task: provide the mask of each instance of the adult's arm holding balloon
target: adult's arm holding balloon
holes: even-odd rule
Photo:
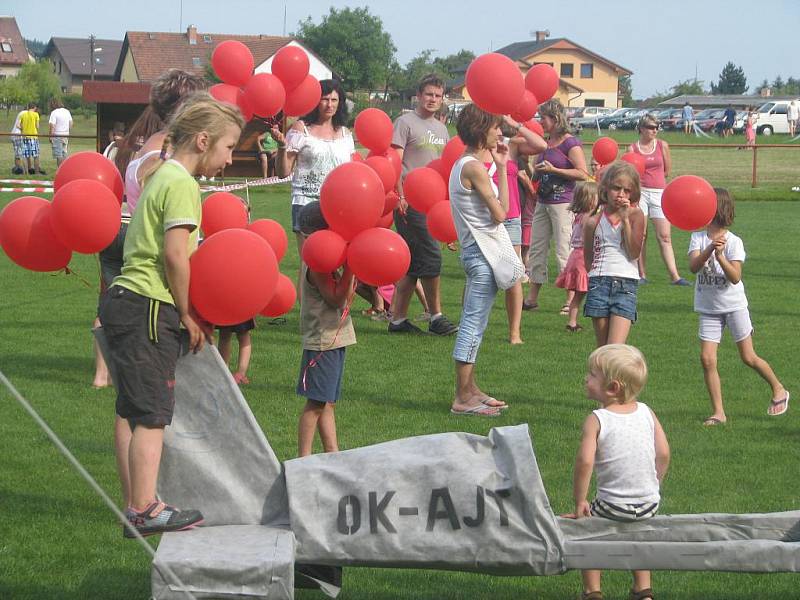
[[[591,272],[594,255],[594,241],[595,231],[601,215],[599,213],[586,218],[583,227],[584,264],[587,274],[590,270]]]
[[[355,286],[355,276],[346,263],[340,277],[334,277],[334,275],[329,273],[318,273],[309,269],[307,272],[313,284],[319,291],[326,303],[332,307],[341,310],[345,308],[352,293]]]
[[[523,126],[523,124],[516,121],[506,114],[503,118],[506,124],[517,130],[517,134],[511,139],[510,143],[515,149],[514,154],[533,155],[538,154],[545,151],[547,147],[546,141],[540,136],[534,132]]]
[[[165,273],[173,299],[181,321],[189,333],[189,347],[194,352],[201,351],[205,339],[211,340],[211,333],[209,329],[202,328],[194,317],[189,300],[190,267],[188,249],[189,236],[194,227],[190,226],[176,226],[167,230],[164,237],[164,259]]]
[[[270,134],[278,145],[276,160],[276,172],[279,178],[284,178],[288,176],[292,173],[296,161],[297,153],[288,151],[287,146],[287,137],[281,131],[278,125],[274,125],[270,130]],[[303,122],[298,120],[291,126],[290,131],[303,132]]]

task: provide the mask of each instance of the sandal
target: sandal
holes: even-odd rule
[[[629,600],[654,600],[653,592],[651,588],[646,588],[637,592],[631,589],[629,597]]]
[[[561,308],[559,312],[559,314],[565,316],[569,314],[569,309],[570,305],[568,304],[564,304]]]
[[[370,317],[381,315],[385,311],[371,307],[372,308],[362,310],[360,315]]]
[[[538,303],[528,303],[527,301],[523,301],[522,308],[523,311],[531,311],[538,310],[539,306]]]
[[[577,324],[574,326],[567,324],[565,327],[566,330],[572,333],[576,333],[582,331],[583,329],[582,325]]]
[[[603,595],[601,591],[593,591],[591,592],[583,592],[581,596],[581,600],[603,600]]]
[[[787,413],[790,395],[787,389],[783,398],[777,400],[773,399],[771,401],[771,407],[777,407],[782,404],[783,408],[778,410],[778,412],[768,412],[768,416],[779,416]]]
[[[708,418],[703,421],[703,426],[710,427],[719,425],[723,425],[727,422],[713,416]]]

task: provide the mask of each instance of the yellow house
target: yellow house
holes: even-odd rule
[[[560,85],[555,97],[565,106],[585,106],[620,107],[622,98],[619,88],[619,78],[626,75],[632,75],[631,71],[565,38],[546,39],[550,32],[536,31],[536,39],[511,44],[495,51],[508,57],[515,61],[524,75],[533,65],[544,63],[553,66],[560,77]],[[470,100],[462,77],[452,85],[452,91],[456,94],[462,94],[465,99]]]

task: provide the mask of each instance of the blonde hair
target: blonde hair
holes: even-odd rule
[[[573,198],[568,208],[568,210],[576,214],[589,213],[594,212],[598,205],[598,185],[593,181],[581,181],[576,184],[573,195]]]
[[[636,348],[626,344],[608,344],[597,349],[591,353],[588,359],[588,367],[590,371],[599,371],[603,376],[607,386],[616,381],[620,387],[620,397],[622,403],[628,403],[635,399],[641,391],[646,383],[648,371],[644,355]]]
[[[637,131],[641,131],[641,129],[647,125],[654,125],[658,127],[659,124],[656,116],[650,113],[647,113],[641,117],[638,123],[637,127]]]
[[[602,203],[608,203],[608,193],[613,181],[620,176],[626,177],[630,180],[632,189],[631,188],[630,202],[634,204],[639,202],[641,194],[640,181],[639,175],[634,166],[627,162],[621,160],[617,160],[612,163],[603,169],[602,175],[599,186],[599,201]]]
[[[202,132],[208,133],[209,139],[209,148],[213,147],[224,134],[227,127],[233,125],[242,130],[246,124],[238,108],[232,105],[220,102],[216,100],[206,92],[197,92],[188,97],[174,114],[167,127],[167,134],[162,145],[161,156],[161,162],[157,162],[149,168],[145,168],[141,178],[143,183],[147,181],[165,161],[167,149],[171,146],[173,153],[191,145],[195,140],[196,136]]]
[[[538,111],[541,116],[548,116],[554,120],[555,126],[553,133],[555,137],[560,136],[569,132],[569,127],[564,108],[560,101],[556,99],[550,99],[539,106]]]

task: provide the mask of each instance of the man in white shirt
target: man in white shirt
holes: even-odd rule
[[[72,116],[69,110],[63,107],[62,101],[54,97],[50,102],[51,113],[49,119],[49,134],[52,147],[53,156],[56,161],[56,165],[59,166],[67,156],[69,132],[73,124]]]
[[[11,141],[14,152],[14,166],[12,169],[12,174],[20,175],[25,172],[22,161],[23,152],[22,151],[23,146],[21,132],[20,118],[25,111],[23,110],[18,113],[11,131]]]
[[[800,120],[800,106],[796,100],[792,100],[787,110],[787,116],[789,131],[789,135],[793,138],[795,135],[797,130],[798,120]]]

